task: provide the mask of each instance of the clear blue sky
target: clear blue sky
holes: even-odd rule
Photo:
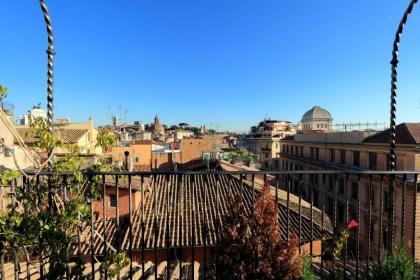
[[[140,120],[150,123],[155,113],[160,114],[162,122],[170,124],[184,121],[193,124],[242,131],[265,117],[298,121],[306,110],[315,105],[323,106],[332,113],[336,122],[388,121],[389,107],[391,49],[395,31],[409,0],[354,0],[350,1],[324,0],[283,1],[275,0],[164,0],[90,0],[56,1],[48,0],[55,29],[56,47],[55,117],[69,117],[74,121],[82,121],[91,116],[100,124],[110,121],[110,114],[127,110],[127,121]],[[45,108],[46,90],[46,37],[44,24],[38,0],[0,1],[1,22],[0,82],[9,88],[8,101],[16,105],[15,112],[19,115],[40,101]],[[402,40],[399,77],[398,121],[420,122],[420,3],[409,20]]]

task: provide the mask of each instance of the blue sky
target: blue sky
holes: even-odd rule
[[[164,0],[92,0],[50,1],[49,6],[54,25],[56,44],[55,117],[68,117],[74,121],[84,121],[91,115],[99,125],[110,121],[110,115],[127,111],[127,121],[141,120],[149,123],[157,112],[163,122],[168,124],[184,122],[216,128],[243,131],[253,124],[266,117],[299,121],[303,113],[314,105],[319,105],[331,111],[336,122],[380,121],[389,122],[390,63],[392,44],[396,28],[409,0],[354,0],[350,1],[324,0],[283,1],[275,0]],[[38,1],[14,0],[0,2],[1,22],[0,82],[9,88],[8,101],[14,104],[16,114],[21,114],[39,102],[46,105],[46,37],[44,24]],[[420,122],[420,6],[409,20],[401,43],[399,78],[398,121]]]

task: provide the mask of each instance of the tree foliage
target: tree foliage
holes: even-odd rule
[[[6,87],[5,87],[0,84],[0,103],[5,97],[6,99],[7,94],[7,90],[8,91]]]
[[[306,256],[302,257],[302,271],[301,280],[318,280],[321,278],[313,271],[312,266],[312,260],[311,256]]]
[[[178,124],[179,128],[183,129],[187,129],[189,126],[189,124],[184,122],[182,122]]]
[[[226,156],[226,160],[227,160],[234,163],[235,162],[239,161],[246,162],[258,162],[258,156],[250,151],[244,148],[240,148],[240,149],[232,151],[229,152]]]
[[[67,156],[61,157],[54,161],[43,165],[40,170],[48,168],[51,174],[47,176],[30,176],[25,179],[25,184],[16,184],[16,180],[21,180],[17,171],[3,171],[1,175],[2,187],[9,188],[13,185],[15,189],[13,199],[9,209],[0,215],[0,247],[7,256],[15,255],[19,261],[41,261],[50,264],[45,279],[62,279],[66,272],[70,274],[70,279],[83,279],[84,264],[81,259],[71,259],[72,265],[67,265],[69,261],[69,255],[74,252],[82,231],[82,226],[88,224],[93,216],[92,203],[100,197],[97,187],[101,181],[97,176],[86,177],[81,174],[84,161],[80,154],[80,148],[76,145],[67,144],[50,132],[48,125],[43,119],[35,119],[31,124],[29,133],[34,139],[34,145],[40,154],[58,148],[64,148],[69,152]],[[105,261],[102,265],[101,271],[108,270],[112,274],[118,273],[126,261],[123,255],[114,257],[110,255],[110,259],[115,262],[111,265]],[[113,142],[107,139],[99,143],[103,147]],[[94,170],[100,170],[101,166],[97,165],[90,168]]]
[[[236,197],[232,203],[227,214],[223,220],[223,233],[220,244],[216,247],[214,264],[217,277],[221,279],[282,279],[286,280],[297,279],[301,276],[301,260],[298,254],[298,245],[296,236],[291,236],[290,241],[282,240],[280,233],[280,229],[277,220],[277,206],[271,194],[268,186],[264,186],[261,194],[259,198],[253,206],[251,215],[247,215],[241,197]]]
[[[107,150],[117,144],[117,140],[115,136],[114,135],[109,133],[107,130],[103,129],[100,129],[97,138],[97,146],[101,147],[105,150]]]

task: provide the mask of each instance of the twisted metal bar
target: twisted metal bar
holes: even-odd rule
[[[391,171],[395,171],[396,161],[395,153],[396,141],[396,122],[397,88],[397,69],[399,61],[398,59],[399,47],[400,42],[403,31],[408,18],[412,12],[414,7],[418,0],[411,0],[411,1],[400,23],[394,39],[393,50],[392,55],[393,57],[391,61],[392,69],[391,80],[391,99],[390,122],[390,156],[389,167]]]
[[[47,51],[48,57],[48,70],[47,89],[48,93],[47,102],[47,120],[51,133],[53,132],[53,89],[54,67],[54,57],[55,53],[54,48],[54,41],[52,23],[49,14],[47,5],[45,0],[40,0],[40,4],[44,17],[46,25],[48,37],[48,47]]]
[[[395,153],[396,143],[396,121],[397,99],[397,70],[399,61],[398,58],[399,50],[399,46],[404,28],[407,22],[408,18],[412,12],[414,7],[418,0],[411,0],[410,4],[406,10],[400,23],[397,30],[394,41],[393,48],[391,64],[392,65],[391,74],[391,94],[390,127],[390,140],[389,171],[395,171],[396,167],[396,157]],[[393,244],[394,237],[395,213],[395,203],[394,199],[395,185],[395,176],[391,174],[389,188],[390,186],[391,199],[392,203],[391,216],[390,234],[391,244]]]

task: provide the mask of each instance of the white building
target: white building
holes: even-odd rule
[[[26,113],[20,117],[18,124],[21,125],[26,125],[26,126],[30,124],[31,120],[33,120],[37,118],[41,118],[45,120],[47,117],[47,112],[39,107],[41,106],[39,105],[34,107]]]
[[[332,115],[326,110],[318,106],[315,106],[312,108],[303,115],[301,122],[302,128],[304,131],[313,130],[323,130],[327,131],[332,130],[332,126],[333,120]]]
[[[25,144],[23,139],[16,129],[13,125],[12,120],[12,116],[7,114],[2,110],[0,110],[0,170],[14,170],[30,168],[39,165],[35,155]]]
[[[176,130],[175,133],[175,142],[178,142],[183,139],[188,138],[194,137],[194,132],[189,130]]]

